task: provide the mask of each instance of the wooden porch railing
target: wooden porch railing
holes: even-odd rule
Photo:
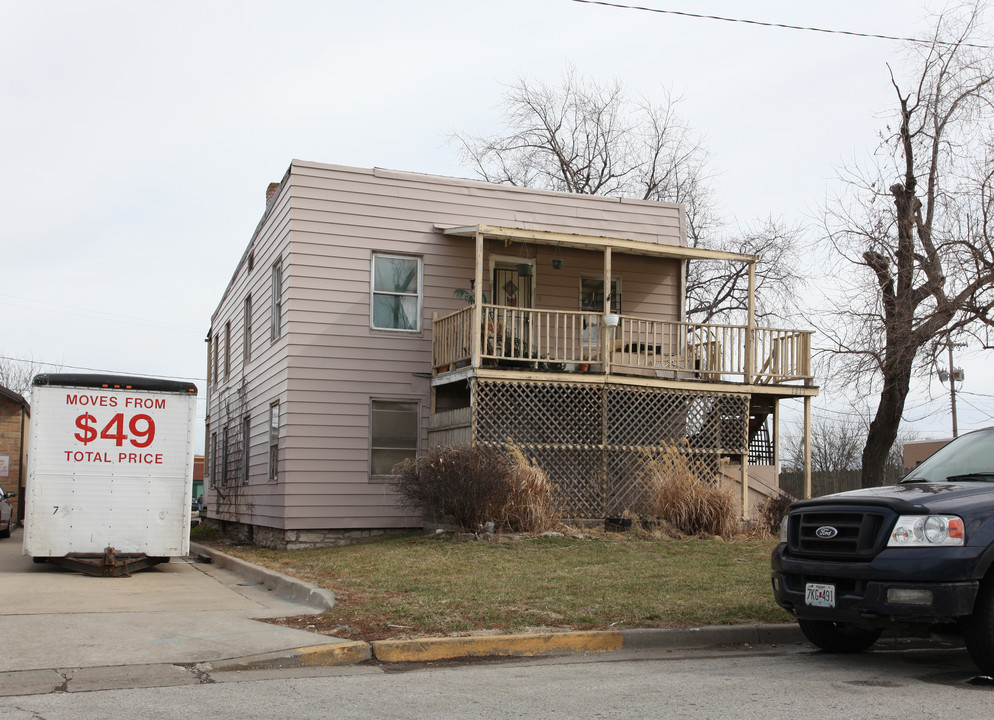
[[[664,378],[771,384],[812,380],[810,361],[810,331],[756,328],[750,332],[746,326],[668,322],[622,315],[616,327],[606,326],[602,313],[530,309],[484,304],[479,355],[482,364],[563,371],[594,364],[599,371],[626,374],[649,375]],[[433,333],[434,369],[439,372],[472,361],[472,307],[435,320]],[[755,358],[750,368],[749,357]]]

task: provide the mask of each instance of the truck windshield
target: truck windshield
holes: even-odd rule
[[[964,435],[954,440],[933,454],[904,478],[901,483],[920,482],[947,482],[980,481],[994,482],[994,428],[989,428]]]

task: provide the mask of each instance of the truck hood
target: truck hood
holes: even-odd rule
[[[959,511],[966,505],[973,508],[978,508],[985,505],[994,506],[994,482],[961,482],[959,483],[917,483],[861,489],[824,496],[812,500],[800,501],[804,505],[843,504],[852,503],[862,505],[880,504],[889,506],[903,512],[921,512],[925,511],[938,513]]]

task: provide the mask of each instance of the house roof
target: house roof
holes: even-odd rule
[[[30,406],[27,400],[19,394],[3,386],[0,386],[0,396],[8,399],[11,401],[20,405],[29,416],[30,414]]]
[[[676,259],[737,261],[750,263],[759,260],[755,255],[663,244],[613,237],[576,234],[481,224],[472,226],[458,227],[435,226],[444,234],[465,237],[474,237],[478,232],[486,238],[494,238],[517,242],[525,242],[588,250],[602,250],[608,247],[623,253]]]

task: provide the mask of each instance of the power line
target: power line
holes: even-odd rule
[[[34,360],[30,360],[0,355],[0,360],[5,360],[29,364],[47,366],[60,369],[63,368],[116,375],[125,375],[143,377],[158,378],[167,377],[180,380],[195,381],[206,383],[206,378],[188,377],[181,376],[152,374],[128,371],[128,372],[104,369],[70,365]]]
[[[203,332],[202,328],[158,321],[145,317],[138,317],[106,312],[77,306],[70,306],[29,298],[4,293],[0,293],[0,304],[13,305],[22,311],[29,304],[27,308],[34,311],[55,313],[77,317],[94,318],[104,321],[136,325],[144,327],[156,327],[161,329],[186,332],[190,331]],[[3,300],[9,297],[11,300]]]
[[[667,10],[642,6],[608,2],[604,0],[570,0],[578,3],[603,6],[618,9],[625,9],[664,14],[700,19],[714,20],[773,28],[795,30],[842,35],[853,37],[896,41],[930,45],[934,44],[949,45],[954,45],[979,49],[994,49],[994,46],[961,42],[955,42],[939,40],[924,40],[916,38],[870,33],[777,23],[694,13],[672,10]]]

